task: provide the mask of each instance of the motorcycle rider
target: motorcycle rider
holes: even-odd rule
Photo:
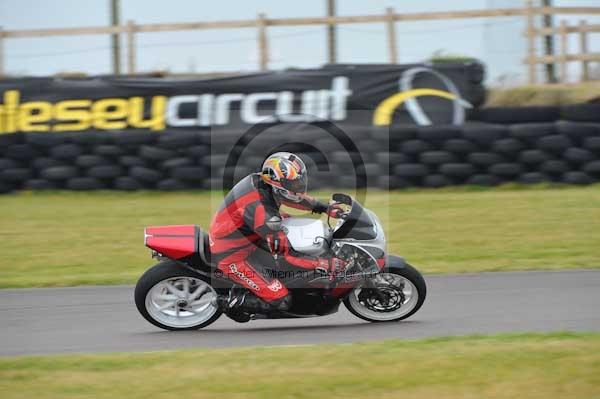
[[[278,152],[269,156],[264,162],[260,173],[250,174],[235,185],[227,195],[213,219],[209,230],[211,255],[219,270],[227,277],[246,288],[256,296],[231,297],[228,306],[234,308],[244,302],[244,307],[256,310],[268,310],[272,307],[281,310],[287,310],[291,305],[291,295],[282,282],[277,279],[268,279],[256,270],[248,259],[255,251],[262,248],[268,250],[277,258],[299,268],[318,271],[332,275],[341,270],[345,264],[343,260],[336,258],[315,258],[297,253],[291,248],[285,234],[281,229],[282,219],[289,216],[279,211],[282,205],[318,213],[328,212],[329,216],[336,218],[344,211],[337,205],[330,206],[307,195],[307,171],[304,163],[297,155],[287,152]]]

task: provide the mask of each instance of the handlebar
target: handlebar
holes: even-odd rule
[[[328,204],[327,211],[327,223],[330,227],[331,226],[330,221],[331,217],[330,215],[330,211],[334,206],[339,205],[351,205],[351,198],[347,196],[344,194],[333,194],[332,198],[334,202]],[[348,203],[336,200],[336,196],[340,195],[339,196],[344,196],[350,198],[350,203]],[[340,213],[338,219],[344,220],[348,217],[349,213],[349,211],[345,211],[345,212]],[[337,198],[340,199],[345,200],[345,198],[341,198]]]

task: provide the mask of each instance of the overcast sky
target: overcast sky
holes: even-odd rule
[[[521,62],[526,46],[521,34],[524,24],[522,17],[401,23],[396,26],[400,62],[419,62],[431,56],[435,51],[472,56],[483,60],[488,64],[490,83],[502,78],[516,81],[524,77],[525,69]],[[147,33],[137,35],[137,66],[140,71],[167,70],[174,72],[252,71],[258,68],[256,33],[254,29],[220,30]],[[264,11],[270,17],[322,16],[325,12],[325,0],[284,1],[280,0],[205,0],[121,0],[121,19],[143,23],[180,22],[249,19]],[[111,73],[110,44],[108,36],[62,37],[4,40],[5,72],[13,74],[44,75],[68,71],[81,71],[91,74]],[[109,0],[0,0],[0,25],[4,30],[61,27],[100,26],[109,24]],[[270,69],[279,69],[290,66],[301,67],[317,67],[326,62],[325,28],[318,25],[286,28],[269,28],[268,32],[271,57]],[[421,12],[439,10],[479,9],[490,7],[518,7],[522,0],[459,0],[451,2],[436,0],[338,0],[338,15],[377,14],[392,6],[398,12]],[[352,24],[339,27],[338,61],[347,63],[388,62],[386,33],[382,24]],[[555,0],[556,5],[600,6],[600,0]],[[599,52],[600,40],[590,40],[594,49]],[[586,16],[569,16],[568,20],[574,23]],[[577,37],[571,37],[572,49],[577,49]],[[579,69],[574,65],[570,73],[575,77]],[[596,17],[587,20],[600,24],[600,19]]]

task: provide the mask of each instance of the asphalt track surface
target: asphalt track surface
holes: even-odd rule
[[[337,314],[318,318],[283,320],[258,320],[243,324],[236,323],[224,316],[211,326],[203,330],[185,332],[171,332],[163,331],[146,322],[138,313],[133,302],[133,286],[119,286],[0,290],[0,356],[57,353],[124,351],[144,351],[186,348],[203,348],[275,345],[290,345],[335,342],[342,343],[397,338],[409,338],[480,333],[570,331],[600,331],[600,270],[580,270],[582,271],[492,273],[439,276],[426,276],[429,292],[424,307],[409,319],[399,323],[368,323],[356,318],[342,306]]]

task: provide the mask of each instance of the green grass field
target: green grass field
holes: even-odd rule
[[[584,187],[556,188],[530,188],[508,187],[484,190],[469,188],[437,190],[413,190],[393,192],[369,192],[366,205],[378,213],[387,227],[390,252],[402,255],[425,273],[446,273],[511,270],[589,268],[600,267],[600,185]],[[59,286],[98,284],[133,283],[145,269],[154,263],[143,243],[143,228],[148,225],[179,224],[198,224],[207,228],[214,207],[219,203],[219,194],[196,192],[165,193],[151,192],[129,193],[105,192],[88,193],[74,192],[24,192],[0,197],[0,234],[2,253],[0,264],[0,287]],[[321,198],[327,198],[327,193],[321,192]]]
[[[595,101],[599,98],[600,88],[600,82],[583,82],[585,83],[542,85],[524,86],[505,89],[498,88],[489,90],[486,106],[490,107],[499,106],[523,106],[558,105],[575,104]]]
[[[29,398],[108,398],[247,398],[378,398],[497,399],[600,398],[600,334],[555,333],[546,335],[530,334],[392,341],[358,344],[206,350],[168,351],[164,352],[0,358],[0,396],[4,399]]]

